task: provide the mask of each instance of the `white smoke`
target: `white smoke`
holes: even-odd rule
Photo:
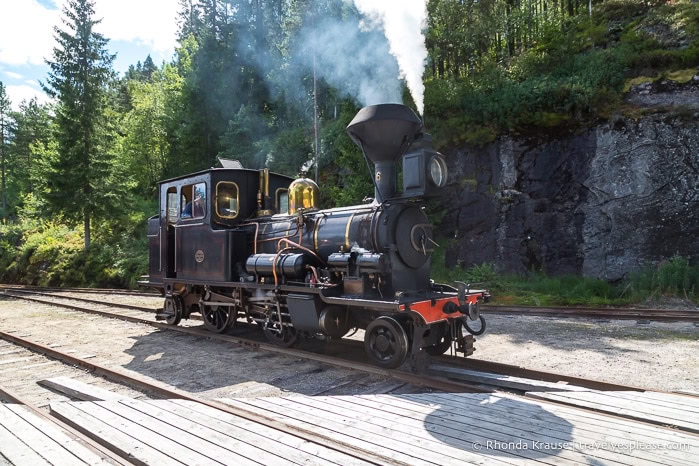
[[[328,18],[315,23],[315,29],[306,31],[309,35],[306,44],[311,44],[311,54],[296,59],[311,61],[315,55],[315,66],[319,75],[339,90],[355,97],[362,105],[373,105],[379,103],[401,103],[401,84],[399,78],[400,71],[397,62],[391,55],[387,41],[378,29],[362,28],[358,18],[351,20],[346,17],[344,21],[333,18]]]
[[[423,32],[427,23],[427,13],[426,0],[353,0],[356,6],[360,12],[382,25],[390,47],[390,53],[396,57],[400,69],[401,75],[405,80],[417,107],[418,112],[422,115],[424,110],[424,87],[422,78],[427,57],[427,52]]]
[[[276,98],[283,98],[290,104],[301,107],[306,106],[308,97],[307,80],[308,70],[315,70],[318,77],[324,80],[339,92],[355,99],[358,104],[365,106],[383,103],[402,103],[402,82],[400,76],[401,72],[396,59],[391,53],[388,41],[377,23],[369,25],[361,23],[365,20],[357,15],[351,15],[341,18],[327,16],[318,19],[299,32],[298,39],[289,53],[293,59],[291,63],[281,71],[283,79],[275,78],[285,84],[281,86],[274,86],[270,88]],[[260,53],[254,57],[259,60],[260,68],[264,70],[271,69],[272,65],[263,61],[265,57]]]

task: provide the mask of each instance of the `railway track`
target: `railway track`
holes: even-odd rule
[[[108,378],[116,382],[137,387],[145,392],[151,392],[169,400],[183,400],[200,404],[254,423],[330,449],[342,454],[352,456],[359,460],[381,464],[385,462],[384,458],[377,457],[370,451],[339,444],[331,439],[317,433],[290,426],[271,417],[243,408],[204,398],[159,382],[138,377],[120,370],[97,364],[22,338],[0,332],[0,338],[17,346],[59,361],[69,366],[79,367],[87,370],[97,378]],[[27,406],[31,410],[40,413],[39,406],[16,391],[0,386],[0,398]],[[86,392],[71,391],[64,396],[67,401],[67,394],[85,400],[102,400],[111,398],[111,393],[104,397],[80,396]],[[114,464],[127,464],[95,444],[91,445],[108,456]],[[50,403],[61,401],[58,394],[51,397]],[[128,458],[130,452],[120,452],[121,456]],[[58,382],[53,387],[65,390]],[[85,441],[91,442],[90,438],[80,435]],[[59,422],[64,428],[71,429],[63,423]],[[154,396],[146,399],[155,399]]]
[[[508,315],[531,316],[565,318],[587,318],[613,320],[663,321],[664,322],[690,322],[699,323],[699,308],[695,310],[661,309],[619,308],[601,308],[581,307],[559,308],[524,306],[513,306],[483,305],[481,309],[484,315]]]
[[[616,320],[643,320],[673,322],[694,322],[699,323],[699,307],[693,310],[689,309],[635,308],[603,307],[586,307],[582,306],[566,307],[514,306],[485,304],[480,307],[485,314],[500,315],[514,315],[571,318],[590,318]],[[119,297],[129,298],[154,298],[154,306],[159,307],[162,303],[162,297],[154,291],[143,291],[91,288],[63,288],[16,285],[0,285],[0,290],[52,294],[94,294]],[[95,302],[104,302],[102,299]],[[84,301],[90,302],[89,298]]]
[[[614,390],[643,391],[643,388],[586,379],[548,372],[530,370],[525,368],[474,359],[443,356],[432,358],[432,363],[427,371],[417,374],[407,370],[395,370],[385,369],[363,362],[364,356],[361,340],[334,340],[331,345],[309,345],[310,349],[285,348],[269,343],[254,326],[243,324],[236,327],[233,334],[215,334],[206,330],[197,322],[183,322],[178,326],[171,326],[155,320],[156,307],[126,304],[73,296],[66,289],[59,292],[34,291],[26,289],[5,288],[5,295],[86,313],[152,326],[157,328],[245,347],[263,350],[277,354],[307,359],[317,362],[391,378],[406,384],[426,387],[433,390],[460,392],[488,392],[502,390],[514,393],[523,393],[530,390],[555,389],[575,386],[598,390]]]
[[[275,365],[275,355],[307,360],[383,376],[402,384],[420,386],[423,392],[433,391],[440,403],[457,403],[451,395],[442,392],[484,392],[498,399],[509,396],[528,400],[516,406],[531,406],[531,402],[548,404],[563,413],[572,408],[590,411],[589,416],[597,416],[602,412],[607,416],[619,418],[619,423],[632,421],[654,427],[667,425],[665,420],[634,417],[624,412],[602,411],[596,407],[571,404],[578,402],[564,396],[568,393],[599,393],[605,389],[622,403],[628,394],[659,396],[656,392],[644,392],[640,388],[604,383],[471,359],[435,358],[427,371],[421,374],[398,370],[387,370],[350,358],[341,358],[345,354],[363,354],[361,341],[339,341],[327,346],[325,351],[318,351],[281,348],[261,341],[262,336],[252,328],[235,327],[232,334],[214,334],[202,329],[199,322],[185,322],[183,326],[173,327],[154,321],[155,307],[108,302],[83,296],[68,296],[66,291],[55,294],[6,291],[5,296],[44,304],[34,312],[45,314],[50,312],[48,306],[63,308],[58,313],[68,314],[75,319],[119,319],[131,324],[153,326],[167,341],[184,340],[201,343],[206,337],[206,348],[215,341],[230,348],[244,346],[258,354],[265,364]],[[305,430],[279,418],[279,414],[269,413],[241,400],[235,402],[210,395],[204,391],[197,393],[179,388],[174,384],[139,376],[112,364],[75,350],[70,342],[41,343],[33,341],[31,332],[0,332],[0,368],[12,369],[6,374],[16,374],[17,385],[5,389],[0,397],[22,401],[43,412],[47,403],[69,399],[83,399],[73,393],[52,389],[44,393],[25,386],[38,384],[39,379],[61,377],[81,380],[96,387],[104,386],[111,391],[128,391],[128,397],[146,401],[144,406],[156,406],[163,398],[196,403],[278,431],[357,459],[377,464],[390,464],[393,458],[380,455],[369,449],[338,443],[335,438],[313,430]],[[320,396],[320,406],[331,402],[323,396],[328,390],[311,393]],[[678,427],[686,434],[696,434],[691,425]],[[310,409],[315,409],[315,402],[308,398]],[[183,359],[184,371],[191,365]],[[558,401],[550,395],[563,394]],[[36,375],[28,379],[27,374],[37,371]],[[13,357],[16,362],[2,363]],[[120,459],[116,457],[113,462],[119,464]],[[416,390],[414,397],[421,397]]]

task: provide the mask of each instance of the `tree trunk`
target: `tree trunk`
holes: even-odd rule
[[[90,244],[90,218],[88,213],[84,212],[84,249],[86,250],[89,248]]]

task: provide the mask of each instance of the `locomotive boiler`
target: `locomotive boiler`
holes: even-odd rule
[[[305,338],[340,339],[353,329],[364,329],[364,345],[371,362],[390,369],[400,366],[409,356],[414,364],[423,365],[426,354],[439,355],[451,348],[466,355],[473,353],[473,336],[486,328],[478,306],[490,297],[486,290],[473,290],[463,283],[456,288],[430,281],[430,256],[436,245],[434,231],[420,201],[436,193],[446,184],[447,170],[443,156],[432,149],[430,136],[422,131],[422,120],[409,108],[395,103],[362,108],[347,127],[348,134],[374,166],[374,198],[362,205],[325,209],[318,208],[319,188],[312,180],[302,177],[297,180],[265,170],[249,170],[235,163],[160,182],[160,214],[149,219],[148,228],[150,257],[149,276],[145,284],[163,292],[165,304],[157,317],[174,326],[194,312],[200,313],[207,329],[221,333],[242,319],[259,326],[271,342],[290,347]],[[399,176],[402,180],[402,190],[396,185]],[[480,321],[474,331],[472,321]]]

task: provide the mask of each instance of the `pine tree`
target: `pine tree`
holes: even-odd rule
[[[5,222],[7,217],[7,172],[10,153],[9,149],[10,141],[10,134],[13,122],[11,116],[11,102],[7,96],[4,84],[0,81],[0,169],[2,205],[2,221]]]
[[[29,102],[23,101],[19,106],[19,111],[13,112],[12,116],[15,123],[12,135],[12,146],[11,150],[12,164],[9,171],[10,181],[17,196],[17,203],[21,204],[25,196],[31,193],[43,183],[41,179],[42,172],[37,154],[43,151],[52,144],[54,135],[52,117],[52,112],[50,104],[39,104],[36,98],[32,98]]]
[[[101,20],[94,20],[94,0],[69,0],[63,11],[63,22],[67,29],[54,28],[57,45],[53,50],[53,61],[46,61],[51,70],[46,84],[41,84],[48,94],[57,99],[56,116],[58,151],[57,157],[50,161],[50,171],[47,175],[47,191],[43,194],[50,210],[70,220],[83,221],[85,236],[85,249],[90,245],[90,222],[92,218],[105,218],[117,199],[107,189],[112,175],[111,162],[108,156],[111,140],[105,113],[107,107],[109,86],[114,78],[112,63],[115,57],[106,51],[107,39],[93,29]]]

